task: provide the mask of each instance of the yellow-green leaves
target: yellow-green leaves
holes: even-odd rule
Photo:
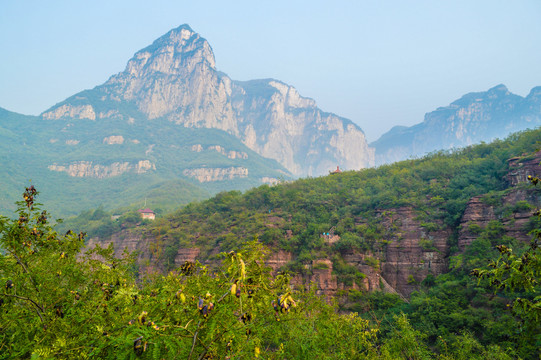
[[[244,280],[245,280],[246,276],[246,269],[245,264],[243,260],[239,258],[239,262],[241,267],[241,279]]]

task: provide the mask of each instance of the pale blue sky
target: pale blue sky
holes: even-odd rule
[[[0,107],[26,114],[38,114],[76,92],[101,84],[111,75],[123,70],[128,59],[136,52],[172,28],[186,23],[210,42],[215,54],[217,67],[234,79],[276,78],[296,87],[303,96],[314,98],[321,109],[352,119],[363,129],[371,142],[395,125],[411,125],[422,121],[425,113],[446,105],[468,92],[485,90],[500,83],[507,85],[510,91],[523,96],[533,87],[541,84],[541,0],[521,1],[475,0],[459,1],[434,0],[430,1],[383,0],[319,1],[276,0],[264,1],[98,0],[86,1],[0,0]]]

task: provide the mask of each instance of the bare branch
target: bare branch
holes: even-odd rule
[[[32,299],[16,295],[8,294],[0,294],[0,296],[12,297],[31,302],[35,307],[35,309],[40,318],[43,323],[44,321],[44,320],[39,310],[43,311],[43,308],[37,303],[33,300]]]

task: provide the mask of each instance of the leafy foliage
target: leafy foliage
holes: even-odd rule
[[[458,341],[466,342],[467,347],[448,346],[437,356],[426,344],[426,334],[412,327],[406,315],[398,313],[389,324],[386,336],[380,337],[380,326],[353,313],[342,315],[311,291],[292,291],[286,273],[273,277],[264,265],[265,248],[257,241],[247,242],[241,251],[221,254],[222,266],[215,268],[189,262],[165,275],[155,274],[138,282],[133,271],[133,257],[126,253],[123,258],[113,258],[113,247],[83,250],[84,234],[58,234],[49,224],[48,213],[40,210],[36,201],[37,191],[30,186],[18,206],[19,219],[0,218],[0,277],[3,287],[0,293],[0,358],[62,359],[85,358],[120,359],[203,358],[334,359],[370,358],[387,359],[470,359],[473,353],[478,359],[509,358],[498,346],[484,347],[468,334],[461,335]],[[395,306],[401,300],[388,298],[386,309]]]
[[[472,269],[472,274],[480,279],[488,279],[489,285],[513,298],[511,306],[514,314],[522,320],[523,326],[520,330],[523,335],[523,341],[527,342],[537,349],[541,348],[541,285],[539,281],[541,277],[541,228],[536,228],[531,231],[533,238],[528,249],[515,251],[505,243],[496,246],[499,252],[499,257],[488,264],[491,269]],[[537,187],[540,178],[529,176],[529,180]],[[537,210],[534,215],[541,219],[541,210]]]
[[[333,358],[358,357],[375,351],[374,342],[378,330],[370,327],[368,322],[353,314],[342,316],[310,292],[292,293],[287,275],[271,276],[263,261],[266,250],[257,242],[248,242],[243,251],[223,254],[223,265],[216,270],[196,263],[187,263],[177,270],[166,275],[157,275],[138,284],[132,270],[132,259],[128,254],[122,259],[113,258],[113,247],[90,249],[81,254],[85,234],[68,233],[61,236],[48,225],[48,213],[40,211],[35,199],[37,192],[30,186],[19,204],[18,220],[0,219],[0,278],[3,285],[0,313],[1,333],[0,338],[1,358],[188,358],[247,358],[256,357]],[[350,337],[353,342],[341,343],[333,339]]]
[[[505,234],[504,224],[516,212],[530,211],[531,205],[518,202],[514,207],[503,207],[501,199],[506,193],[507,158],[519,152],[532,150],[541,130],[535,130],[489,145],[484,144],[453,153],[438,153],[422,159],[356,172],[350,172],[242,192],[223,192],[208,201],[193,203],[152,223],[142,224],[128,211],[119,222],[112,221],[108,212],[102,209],[86,212],[77,220],[81,231],[86,227],[93,235],[105,237],[123,227],[137,226],[136,230],[151,236],[162,249],[160,263],[173,264],[178,247],[201,247],[203,260],[213,256],[212,264],[223,264],[218,267],[191,264],[151,278],[137,279],[133,258],[114,259],[112,248],[91,250],[81,255],[84,235],[54,231],[34,200],[36,194],[29,187],[24,201],[18,204],[18,219],[0,219],[0,280],[2,284],[0,315],[0,347],[6,350],[4,357],[49,357],[190,358],[214,357],[249,358],[435,358],[536,358],[538,351],[538,321],[532,321],[538,301],[538,283],[531,289],[523,285],[525,278],[505,271],[525,265],[524,255],[533,251]],[[408,302],[389,294],[352,291],[341,309],[357,311],[360,315],[341,315],[310,291],[292,292],[285,273],[273,278],[263,264],[265,249],[261,244],[243,240],[257,235],[265,246],[291,251],[297,260],[287,265],[289,271],[302,272],[314,259],[331,258],[336,276],[344,285],[360,284],[365,275],[343,260],[344,251],[371,251],[367,261],[374,269],[380,267],[380,254],[396,231],[395,225],[383,226],[380,214],[390,217],[398,206],[411,206],[427,234],[446,226],[455,230],[470,196],[484,195],[481,200],[493,205],[499,217],[485,227],[468,225],[467,229],[477,237],[463,252],[456,252],[456,233],[450,237],[451,251],[449,273],[415,281],[420,290]],[[494,294],[490,279],[509,282],[504,291]],[[487,276],[480,283],[469,275],[477,267]],[[536,216],[527,225],[529,229],[539,229],[540,221]],[[420,245],[429,250],[433,246],[428,237]],[[502,272],[496,274],[485,266],[492,263]],[[514,251],[501,255],[498,244]],[[537,279],[539,274],[532,271],[530,279]],[[348,338],[347,344],[334,340]],[[216,248],[225,252],[216,257]]]

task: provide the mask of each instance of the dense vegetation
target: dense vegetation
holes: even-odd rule
[[[389,230],[379,226],[377,213],[411,205],[428,230],[436,230],[441,226],[456,226],[469,199],[474,196],[486,194],[501,196],[507,185],[504,177],[508,170],[507,160],[514,155],[535,151],[541,130],[514,135],[505,141],[479,145],[455,152],[440,152],[418,160],[412,160],[356,172],[352,171],[314,179],[303,179],[277,186],[264,186],[245,192],[224,192],[207,201],[192,204],[148,227],[153,236],[164,240],[165,246],[176,249],[180,246],[197,246],[209,252],[217,247],[232,248],[240,246],[242,240],[257,234],[264,244],[293,252],[300,263],[326,255],[344,248],[363,250],[370,250],[382,246],[389,237]],[[340,241],[330,247],[319,236],[334,227],[335,234],[341,235]]]
[[[286,273],[272,278],[264,264],[264,248],[257,242],[247,242],[242,251],[223,253],[221,267],[214,269],[195,263],[187,263],[166,275],[157,275],[137,281],[129,253],[120,259],[112,257],[112,248],[105,249],[98,247],[81,254],[84,238],[83,234],[58,234],[49,224],[49,213],[40,210],[36,201],[37,191],[30,186],[25,192],[17,210],[18,219],[0,218],[0,279],[2,286],[0,297],[0,358],[63,359],[83,358],[132,359],[138,358],[159,359],[167,358],[192,359],[216,358],[323,359],[377,358],[384,359],[428,359],[436,357],[425,342],[425,334],[412,328],[405,314],[395,316],[382,337],[380,324],[363,319],[355,313],[341,315],[310,291],[291,291]],[[439,349],[438,359],[510,359],[503,349],[495,345],[484,347],[468,333],[457,335],[455,341]],[[532,261],[540,254],[531,252]]]
[[[310,271],[304,266],[319,258],[331,259],[337,279],[347,285],[364,276],[357,269],[346,264],[340,255],[345,251],[380,253],[394,236],[395,228],[382,226],[381,214],[402,207],[411,207],[428,233],[444,228],[451,229],[448,272],[438,276],[428,275],[406,303],[398,295],[354,290],[344,291],[337,309],[345,313],[355,312],[359,315],[341,316],[308,291],[291,295],[298,306],[285,316],[293,316],[282,329],[268,313],[270,300],[287,291],[287,277],[272,278],[267,271],[254,269],[268,290],[261,291],[260,306],[253,317],[263,321],[251,328],[254,343],[242,338],[243,345],[233,357],[254,357],[256,346],[263,358],[353,358],[361,356],[391,358],[538,358],[541,345],[539,314],[539,252],[535,238],[532,244],[522,243],[505,235],[504,225],[516,212],[535,211],[531,202],[519,202],[510,207],[501,201],[509,191],[505,177],[509,169],[507,159],[518,155],[526,159],[539,147],[540,129],[513,135],[504,141],[480,145],[453,152],[439,152],[423,158],[356,172],[348,172],[315,179],[304,179],[271,187],[264,186],[245,192],[224,192],[206,201],[191,204],[152,223],[142,223],[135,213],[128,212],[115,222],[104,209],[88,211],[64,223],[62,233],[70,226],[103,238],[121,230],[138,232],[153,239],[162,249],[160,258],[154,259],[168,275],[137,283],[127,263],[120,277],[148,302],[125,309],[100,323],[112,325],[116,333],[106,330],[114,345],[106,341],[90,346],[101,349],[103,357],[115,352],[133,357],[133,341],[142,335],[150,348],[186,355],[180,348],[191,347],[201,315],[197,305],[200,296],[206,304],[222,297],[238,277],[239,261],[222,254],[216,256],[217,250],[243,252],[246,268],[262,262],[258,256],[245,247],[246,240],[257,236],[264,246],[273,249],[280,248],[294,253],[294,260],[282,269],[284,274]],[[191,334],[186,335],[187,343],[173,345],[160,342],[147,333],[130,331],[110,324],[123,324],[150,308],[157,308],[154,323],[168,324],[169,319],[163,313],[180,287],[196,300],[183,307],[190,309],[181,326],[189,322]],[[493,206],[498,218],[482,228],[471,225],[469,231],[476,234],[476,240],[461,253],[457,246],[457,227],[467,203],[472,196],[482,196],[482,201]],[[196,277],[187,277],[173,265],[178,247],[198,247],[202,249],[201,259],[218,266],[225,259],[225,266],[214,274],[208,265],[195,272]],[[219,332],[222,325],[234,323],[236,338],[246,335],[239,304],[227,301],[236,297],[226,295],[226,308],[237,316],[208,327]],[[223,357],[228,348],[215,343],[202,345],[196,340],[197,354],[210,353]],[[109,279],[86,280],[86,284],[95,283],[93,307],[103,303],[103,283],[111,284]],[[323,241],[321,235],[332,229],[341,239],[332,245]],[[346,347],[328,340],[337,338],[358,339],[359,343]],[[520,188],[539,200],[539,188],[524,183]],[[541,229],[541,219],[534,215],[524,231]],[[2,281],[14,278],[9,271],[25,272],[13,265],[2,270]],[[106,269],[101,265],[88,268],[82,278],[94,279],[97,269]],[[99,253],[109,270],[113,261],[110,251]],[[124,304],[129,303],[126,293],[115,291],[115,296],[123,293]],[[27,237],[32,228],[28,229],[16,236]],[[372,258],[374,268],[384,258]],[[91,257],[80,264],[91,264],[96,258]],[[3,219],[3,229],[9,228],[9,220]],[[53,309],[58,300],[52,299],[48,308]],[[274,288],[275,281],[281,281],[284,287]],[[28,351],[35,351],[35,345],[30,341]],[[255,259],[251,266],[246,259]],[[358,338],[358,331],[367,336]],[[157,337],[165,342],[168,336]]]

